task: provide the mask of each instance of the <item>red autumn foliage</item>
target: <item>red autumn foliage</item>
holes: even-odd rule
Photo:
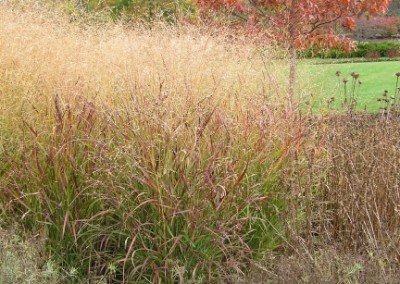
[[[400,49],[391,49],[387,51],[386,56],[389,58],[396,58],[400,57]]]
[[[341,25],[350,31],[354,30],[355,26],[355,19],[366,13],[373,16],[386,12],[388,6],[392,0],[338,0],[334,1],[320,0],[195,0],[196,4],[204,11],[216,10],[236,16],[249,27],[262,28],[266,27],[271,36],[277,41],[286,47],[300,49],[310,46],[320,46],[326,48],[338,47],[344,49],[351,49],[352,45],[349,39],[338,37],[335,32],[335,23],[341,23]]]

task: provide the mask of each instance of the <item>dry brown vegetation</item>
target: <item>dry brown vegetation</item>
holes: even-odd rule
[[[400,202],[398,169],[399,165],[399,141],[400,137],[399,118],[397,114],[389,114],[350,113],[345,115],[341,114],[329,115],[325,118],[321,117],[314,121],[308,136],[313,138],[316,147],[306,148],[304,158],[296,161],[293,170],[287,176],[289,196],[293,196],[288,211],[291,222],[287,224],[288,247],[291,257],[281,255],[272,257],[273,261],[267,261],[271,273],[262,275],[278,283],[297,282],[316,283],[397,283],[399,272],[399,238],[398,223],[400,219],[398,208]]]
[[[108,23],[104,21],[74,21],[57,7],[51,7],[41,2],[3,1],[0,5],[0,219],[4,226],[17,221],[25,235],[16,243],[1,230],[2,249],[25,248],[32,255],[42,254],[45,259],[35,264],[31,257],[26,259],[37,277],[31,281],[47,281],[46,263],[54,263],[59,277],[66,281],[100,281],[137,283],[240,282],[250,275],[250,282],[293,283],[396,282],[398,273],[399,211],[399,146],[400,132],[397,115],[355,114],[331,114],[317,117],[304,113],[289,121],[285,112],[287,82],[284,62],[276,58],[276,49],[261,50],[255,44],[222,31],[206,32],[204,27],[170,26],[157,25],[151,30]],[[28,273],[0,265],[2,279],[19,279]],[[8,253],[10,261],[18,263],[18,257]],[[300,83],[307,85],[306,77]],[[8,256],[1,251],[0,257]]]

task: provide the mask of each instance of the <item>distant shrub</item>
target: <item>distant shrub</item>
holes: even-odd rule
[[[384,57],[386,56],[388,51],[391,50],[400,49],[400,43],[396,42],[388,41],[384,41],[386,42],[361,42],[357,44],[357,46],[356,50],[352,53],[352,57],[366,57],[367,54],[371,52],[375,52],[379,53],[380,57]]]
[[[318,51],[308,49],[302,52],[301,56],[307,58],[331,58],[335,59],[346,58],[371,58],[371,55],[375,59],[382,57],[387,57],[394,58],[399,56],[400,48],[400,43],[392,41],[386,41],[382,42],[360,42],[356,44],[356,49],[349,53],[344,52],[339,49],[333,49]]]
[[[391,49],[387,51],[386,56],[389,58],[393,58],[400,57],[400,49],[398,48],[396,49]]]
[[[367,59],[379,59],[380,57],[380,53],[377,51],[370,51],[366,53],[364,57]]]

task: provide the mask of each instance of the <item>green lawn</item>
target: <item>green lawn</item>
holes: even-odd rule
[[[343,83],[339,85],[339,81],[335,74],[338,70],[342,73],[340,81],[345,77],[350,81],[347,84],[350,90],[352,78],[350,74],[354,71],[360,75],[359,79],[362,83],[359,90],[357,98],[358,109],[362,109],[366,108],[369,111],[379,111],[380,104],[377,100],[385,90],[389,90],[389,95],[393,95],[395,90],[396,78],[395,73],[400,72],[400,61],[392,61],[390,62],[347,63],[345,64],[316,64],[310,65],[309,62],[301,62],[300,71],[301,76],[309,76],[311,83],[310,91],[317,95],[322,95],[324,103],[328,98],[335,97],[335,106],[339,106],[342,101],[344,96]]]

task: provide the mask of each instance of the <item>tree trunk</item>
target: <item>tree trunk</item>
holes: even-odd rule
[[[289,46],[289,82],[288,103],[288,113],[290,117],[294,117],[297,107],[295,95],[295,87],[297,76],[296,78],[297,56],[296,50],[293,46]]]

